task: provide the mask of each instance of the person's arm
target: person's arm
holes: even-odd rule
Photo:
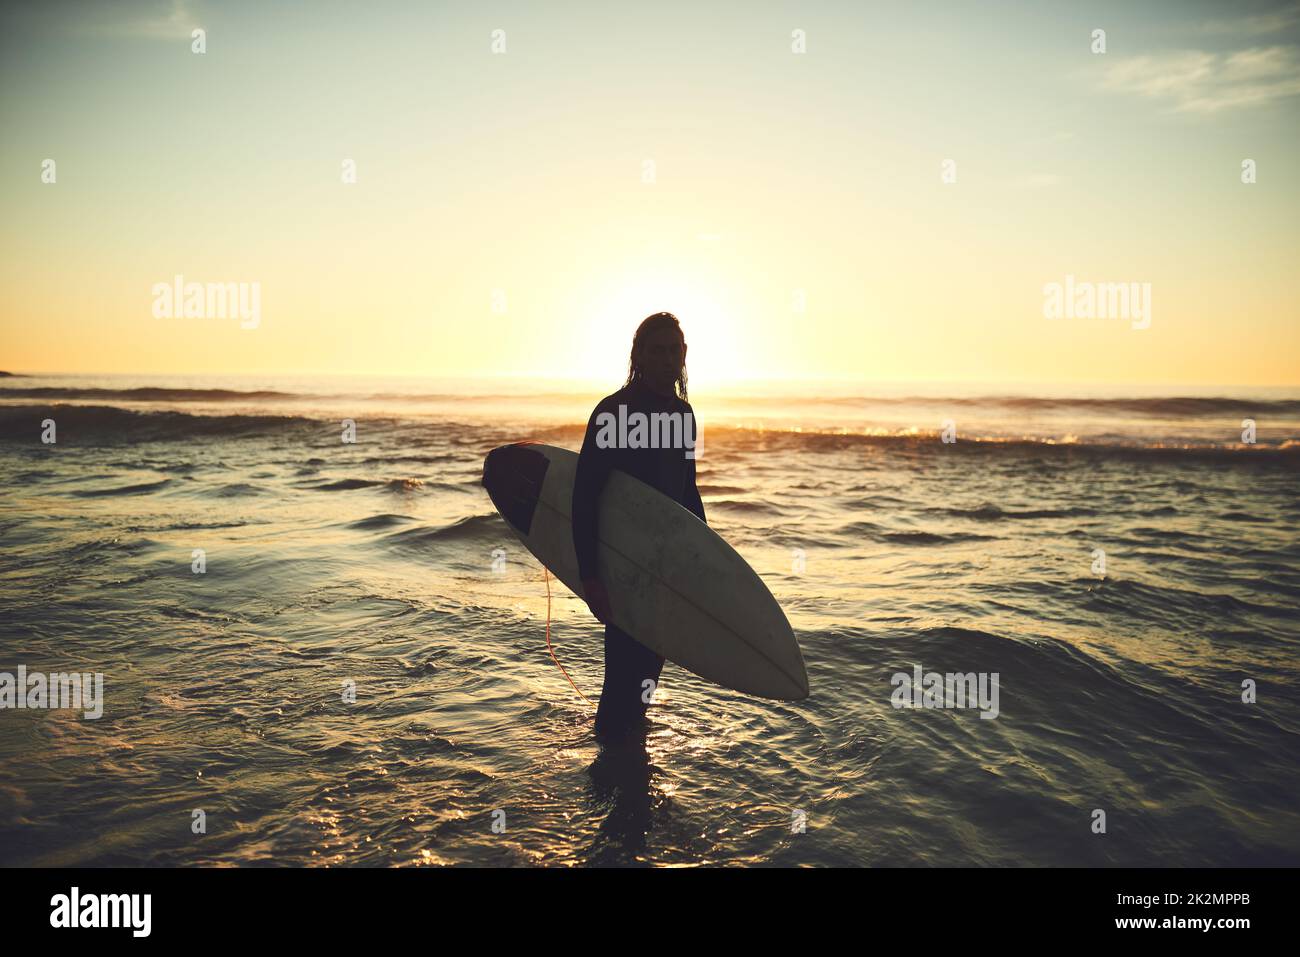
[[[571,509],[573,541],[585,598],[594,616],[603,623],[609,623],[609,599],[599,575],[597,561],[597,508],[600,494],[614,466],[614,449],[601,449],[597,443],[597,418],[603,410],[598,404],[589,421],[577,465]]]
[[[703,505],[696,481],[696,458],[689,459],[684,498],[684,506],[701,520],[707,524]],[[695,423],[693,411],[692,409],[690,422]],[[698,425],[694,424],[697,430],[696,434],[698,437]]]
[[[692,459],[689,462],[685,493],[685,500],[682,505],[707,524],[703,504],[696,482],[696,460]]]

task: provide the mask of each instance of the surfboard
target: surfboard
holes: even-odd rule
[[[710,527],[672,499],[617,469],[605,484],[597,509],[597,559],[600,577],[609,593],[613,624],[653,651],[707,680],[744,693],[779,700],[800,700],[810,693],[800,647],[779,604],[753,568]],[[526,548],[576,595],[583,595],[572,538],[571,505],[578,454],[545,444],[523,443],[494,448],[485,458],[482,482],[498,512]]]

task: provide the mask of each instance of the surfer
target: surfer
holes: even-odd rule
[[[592,614],[606,627],[604,642],[605,672],[595,723],[597,738],[612,741],[643,725],[649,700],[659,679],[664,659],[610,623],[610,597],[599,577],[597,563],[597,502],[610,472],[617,468],[653,487],[705,520],[703,505],[696,484],[695,458],[685,452],[695,437],[687,435],[681,443],[610,442],[600,422],[624,421],[637,412],[650,421],[661,421],[665,413],[694,427],[694,413],[687,400],[686,343],[677,318],[663,311],[647,317],[637,328],[632,344],[627,381],[621,389],[600,401],[590,419],[578,461],[572,504],[573,537],[584,595]]]

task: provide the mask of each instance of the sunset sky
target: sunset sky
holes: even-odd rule
[[[1300,16],[1295,5],[1187,3],[862,4],[858,3],[75,3],[58,0],[0,12],[0,368],[16,372],[523,374],[585,378],[617,376],[637,321],[656,310],[675,311],[689,336],[691,381],[818,376],[872,380],[1300,384]],[[1078,281],[1151,283],[1151,327],[1134,330],[1127,321],[1043,318],[1043,286],[1070,275]],[[154,317],[152,288],[180,274],[188,281],[260,283],[262,322]],[[1241,183],[1242,160],[1255,160],[1258,182]],[[206,29],[206,53],[191,52],[194,27]],[[1106,30],[1106,53],[1090,51],[1095,28]],[[42,183],[43,160],[55,160],[57,182]],[[356,161],[356,184],[340,181],[347,159]],[[943,161],[955,161],[956,183],[941,181]],[[794,30],[806,35],[806,53],[791,52]],[[505,53],[493,53],[493,30],[504,30]]]

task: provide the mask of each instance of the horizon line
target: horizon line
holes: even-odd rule
[[[733,389],[737,386],[786,383],[793,384],[820,383],[838,385],[951,385],[956,386],[1001,385],[1005,387],[1094,388],[1117,389],[1131,387],[1149,390],[1155,387],[1194,389],[1224,388],[1241,389],[1300,389],[1300,381],[1266,383],[1152,380],[1138,381],[1007,379],[854,378],[835,376],[752,376],[754,377],[716,379],[712,384],[692,383],[693,388],[707,393],[717,388]],[[526,373],[439,374],[435,373],[282,371],[270,372],[148,372],[98,371],[20,372],[0,369],[0,379],[56,377],[114,377],[275,378],[348,378],[423,379],[433,381],[525,381],[585,384],[607,383],[618,377],[605,377]]]

